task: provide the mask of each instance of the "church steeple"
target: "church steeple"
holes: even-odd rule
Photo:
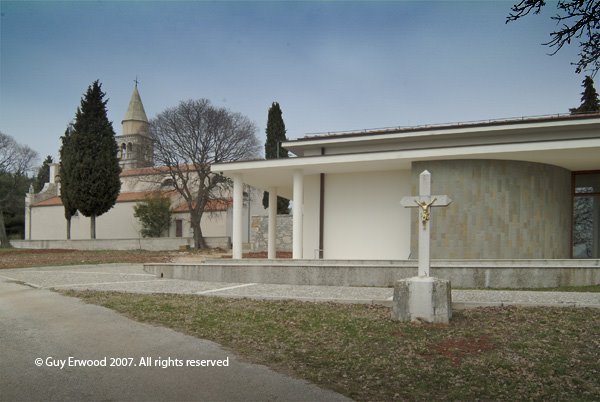
[[[126,114],[122,122],[122,124],[126,121],[130,121],[130,120],[143,122],[148,123],[148,120],[138,91],[137,84],[137,79],[136,84],[133,91]]]
[[[136,78],[134,89],[129,104],[128,109],[122,122],[122,135],[115,137],[119,145],[120,164],[123,169],[131,169],[153,166],[153,146],[149,131],[149,124],[137,86],[138,83]]]

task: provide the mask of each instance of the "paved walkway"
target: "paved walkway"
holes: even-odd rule
[[[346,397],[274,371],[264,366],[248,363],[215,343],[185,335],[166,328],[136,322],[105,308],[84,303],[75,298],[67,297],[45,289],[35,289],[5,280],[5,272],[1,270],[3,276],[0,281],[0,401],[266,401],[349,401]],[[144,277],[131,272],[121,274],[117,272],[92,273],[90,268],[76,271],[75,276],[108,277],[123,275],[134,283]],[[23,276],[31,275],[53,281],[69,272],[61,269],[52,274],[47,271],[28,270]]]
[[[307,301],[327,301],[391,305],[393,290],[389,288],[281,285],[237,283],[204,282],[168,279],[162,279],[143,271],[143,266],[139,264],[109,264],[103,265],[8,269],[0,270],[0,281],[23,283],[35,288],[52,289],[80,289],[109,290],[142,293],[170,293],[228,297],[242,297],[279,300],[291,299]],[[532,306],[568,306],[600,308],[600,293],[554,292],[504,291],[481,290],[452,290],[453,306],[456,310],[481,306],[519,305]]]

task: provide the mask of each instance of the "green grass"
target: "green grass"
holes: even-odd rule
[[[373,401],[406,400],[600,400],[600,310],[560,308],[485,308],[456,312],[449,326],[400,323],[391,320],[389,308],[377,306],[215,298],[183,295],[140,295],[109,292],[65,291],[69,295],[116,310],[136,320],[169,327],[181,332],[217,342],[250,360],[305,379],[358,400]]]

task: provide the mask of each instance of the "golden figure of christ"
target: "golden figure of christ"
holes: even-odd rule
[[[424,226],[430,218],[430,208],[433,203],[437,200],[437,198],[433,198],[428,204],[426,201],[420,201],[414,200],[415,203],[420,207],[421,211],[421,221]]]

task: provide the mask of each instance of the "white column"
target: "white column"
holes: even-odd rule
[[[301,259],[303,256],[303,171],[295,171],[293,175],[293,251],[292,255],[293,259]]]
[[[233,217],[232,240],[232,259],[242,259],[242,247],[243,225],[243,184],[242,177],[239,173],[233,176]]]
[[[277,204],[277,191],[275,187],[268,188],[269,196],[268,225],[268,259],[276,259],[276,234]]]

